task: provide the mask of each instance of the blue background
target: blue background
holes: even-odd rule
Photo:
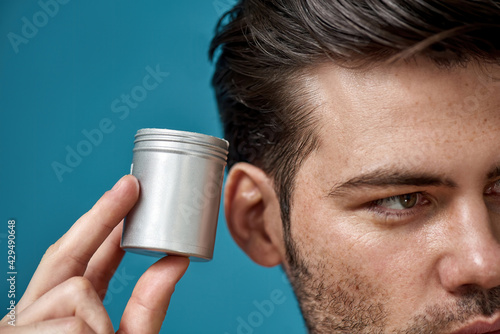
[[[132,157],[133,137],[138,128],[151,127],[193,131],[218,136],[222,136],[213,95],[209,82],[213,68],[207,58],[207,50],[217,19],[232,4],[232,0],[160,1],[66,1],[52,16],[38,13],[43,10],[39,2],[9,0],[0,3],[0,154],[0,256],[1,266],[7,273],[7,220],[14,218],[17,223],[16,243],[17,292],[23,292],[46,248],[54,242],[108,189],[124,174],[128,173]],[[280,268],[262,268],[252,262],[236,245],[229,234],[222,214],[219,221],[214,260],[208,263],[192,263],[186,275],[178,285],[161,333],[238,333],[238,317],[247,321],[250,315],[256,325],[241,333],[305,333],[304,325],[291,289]],[[121,276],[112,280],[113,291],[104,301],[116,330],[125,305],[138,278],[156,259],[128,253],[118,270]],[[110,119],[114,130],[103,135],[102,141],[70,171],[58,177],[52,166],[55,161],[65,165],[67,146],[74,150],[85,137],[81,131],[95,129],[103,119]],[[149,67],[170,73],[157,87],[147,93],[127,115],[113,112],[111,102],[141,85]],[[272,313],[259,317],[254,302],[268,301],[273,290],[283,291],[285,302],[276,306]],[[23,36],[24,19],[39,24],[38,31],[15,47],[8,36]],[[1,306],[5,314],[8,301],[6,280],[2,278],[0,286]],[[54,0],[41,0],[46,4]]]

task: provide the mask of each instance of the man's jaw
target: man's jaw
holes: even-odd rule
[[[488,319],[477,319],[461,327],[457,330],[452,332],[451,334],[500,334],[500,313],[496,313],[495,315]]]

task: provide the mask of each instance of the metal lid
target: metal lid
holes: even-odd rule
[[[146,128],[137,131],[134,143],[135,144],[134,151],[139,150],[152,150],[173,151],[179,153],[190,154],[215,157],[221,159],[225,162],[227,158],[229,144],[228,141],[216,137],[198,133],[183,131],[166,129]]]

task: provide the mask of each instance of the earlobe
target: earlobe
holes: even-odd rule
[[[271,267],[279,264],[283,261],[282,231],[279,204],[273,187],[268,177],[259,167],[246,163],[238,163],[232,167],[226,180],[225,193],[225,213],[228,227],[235,241],[247,254],[253,261],[261,265]]]

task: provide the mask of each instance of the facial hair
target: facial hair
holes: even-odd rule
[[[415,316],[408,327],[404,330],[395,331],[394,333],[409,334],[432,333],[444,333],[449,330],[470,321],[474,318],[480,316],[489,317],[500,310],[500,286],[489,290],[485,290],[475,286],[465,287],[455,302],[447,305],[436,305],[427,307],[425,313]]]
[[[310,264],[298,251],[294,243],[290,243],[287,247],[288,255],[288,265],[285,269],[296,294],[305,321],[310,334],[329,333],[341,333],[378,334],[382,333],[405,334],[431,334],[446,333],[480,316],[489,317],[500,310],[500,286],[487,290],[474,286],[466,287],[455,296],[455,301],[428,306],[423,312],[414,316],[405,324],[396,329],[389,330],[388,327],[394,328],[394,324],[387,323],[388,314],[386,304],[388,292],[372,285],[367,279],[345,264],[339,278],[328,276],[324,273],[330,273],[324,262]],[[386,286],[386,290],[390,290],[390,282],[380,282]]]

